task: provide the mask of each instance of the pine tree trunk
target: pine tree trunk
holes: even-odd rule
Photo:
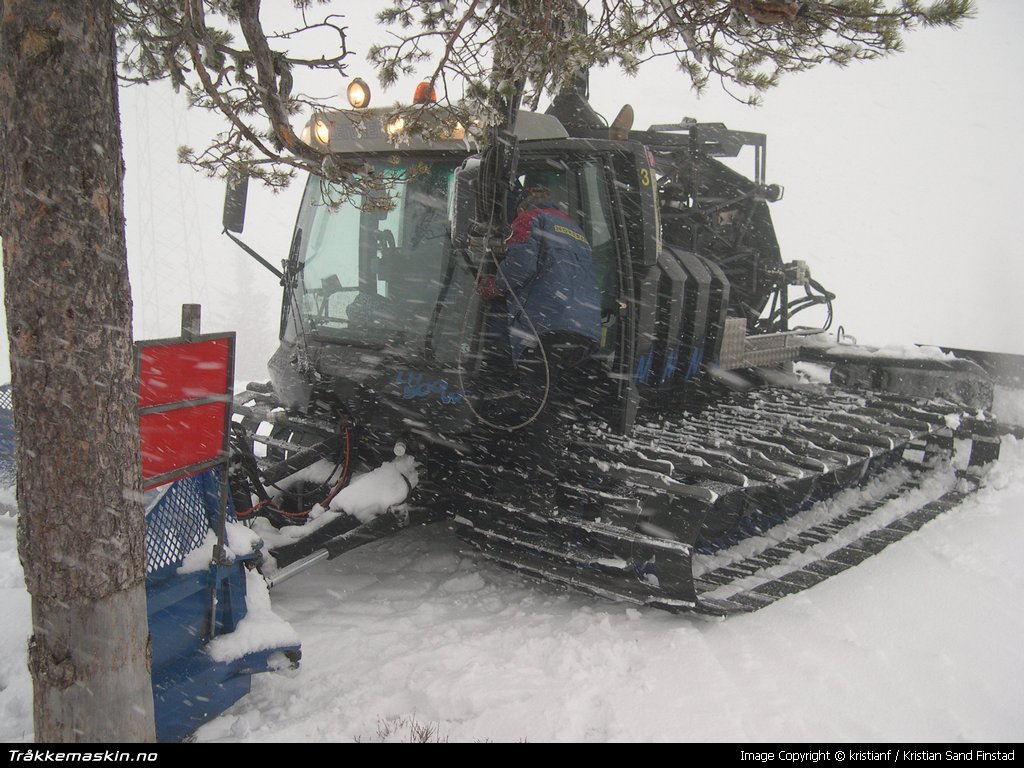
[[[34,684],[34,720],[36,741],[152,741],[154,736],[145,594],[144,519],[140,499],[138,428],[122,193],[122,166],[111,2],[75,0],[0,0],[0,233],[3,237],[5,286],[18,457],[19,550],[33,604],[30,668]]]

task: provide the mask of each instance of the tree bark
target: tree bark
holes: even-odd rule
[[[141,505],[138,422],[122,192],[122,164],[111,3],[74,0],[0,0],[0,231],[4,246],[5,290],[17,439],[19,550],[33,604],[33,636],[30,642],[30,668],[33,679],[36,741],[153,741],[154,735],[145,595],[145,529]]]

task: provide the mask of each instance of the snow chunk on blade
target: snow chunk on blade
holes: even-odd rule
[[[410,456],[403,456],[391,462],[386,462],[378,468],[356,478],[331,501],[330,508],[335,511],[342,511],[365,523],[385,512],[388,508],[401,504],[418,483],[418,476],[414,458]]]
[[[217,636],[206,647],[207,654],[215,662],[229,662],[260,651],[299,645],[299,638],[292,626],[273,612],[267,584],[258,572],[246,569],[246,614],[230,634]]]

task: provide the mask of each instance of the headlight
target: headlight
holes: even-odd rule
[[[330,129],[328,124],[322,119],[316,119],[313,124],[313,133],[318,142],[324,145],[329,145],[330,139]]]
[[[397,115],[387,122],[386,126],[386,130],[389,136],[394,137],[404,131],[406,124],[404,117],[401,115]]]

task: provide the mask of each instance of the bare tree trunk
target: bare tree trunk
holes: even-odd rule
[[[34,604],[30,664],[34,685],[35,738],[39,741],[153,741],[154,733],[144,581],[145,567],[144,520],[139,491],[140,459],[122,194],[122,166],[111,3],[74,0],[0,0],[0,229],[4,246],[5,291],[18,448],[19,551]]]

